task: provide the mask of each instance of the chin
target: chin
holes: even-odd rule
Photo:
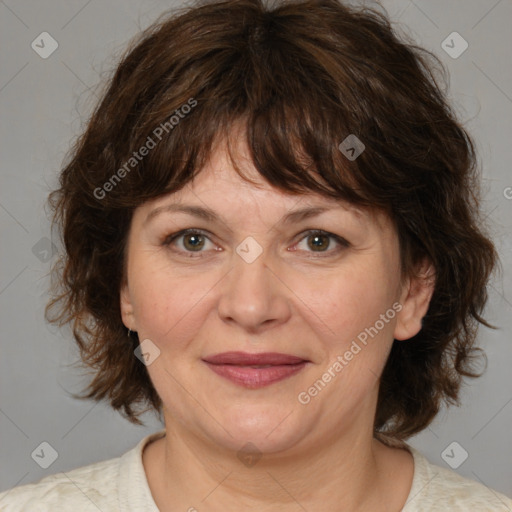
[[[241,448],[250,443],[263,453],[273,453],[283,451],[293,447],[306,435],[305,423],[298,418],[293,412],[293,407],[286,408],[282,405],[270,405],[262,406],[252,405],[248,406],[240,405],[226,410],[219,422],[226,427],[226,431],[220,427],[215,429],[215,442],[227,448],[238,452]]]

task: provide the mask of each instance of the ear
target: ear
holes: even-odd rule
[[[427,312],[434,289],[435,285],[435,272],[432,264],[427,260],[423,260],[416,273],[407,279],[403,286],[400,301],[402,308],[398,314],[394,332],[394,338],[398,340],[406,340],[416,335],[422,329],[422,320]]]
[[[130,295],[128,284],[124,279],[120,289],[120,303],[121,315],[123,323],[126,327],[136,332],[137,330],[135,319],[134,310]]]

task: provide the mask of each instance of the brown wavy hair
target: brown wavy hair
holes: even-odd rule
[[[457,403],[462,376],[477,376],[477,325],[489,325],[482,316],[487,297],[487,282],[498,260],[494,246],[484,230],[479,211],[479,172],[474,144],[445,98],[446,71],[438,58],[395,31],[385,13],[376,8],[347,6],[335,0],[285,1],[266,6],[261,0],[228,0],[203,3],[166,14],[135,39],[111,74],[97,106],[71,150],[60,175],[59,187],[49,195],[54,224],[60,229],[65,253],[52,269],[53,296],[46,308],[47,319],[60,325],[70,323],[83,363],[94,375],[81,398],[107,399],[113,408],[135,424],[146,409],[161,413],[162,404],[143,364],[133,355],[138,343],[137,334],[129,336],[121,319],[119,293],[125,274],[125,248],[133,210],[146,201],[180,190],[195,177],[207,160],[216,141],[230,136],[234,123],[242,121],[254,167],[269,184],[293,194],[318,193],[364,207],[379,209],[389,214],[398,232],[403,275],[412,275],[419,261],[427,256],[435,270],[435,289],[420,333],[405,342],[395,340],[381,379],[374,430],[400,440],[422,430],[431,422],[443,402]],[[349,134],[354,134],[365,144],[365,150],[356,160],[348,160],[338,146]],[[156,144],[142,157],[141,147],[150,145],[149,138]]]

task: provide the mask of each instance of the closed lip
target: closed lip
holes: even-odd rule
[[[266,352],[264,353],[251,353],[236,351],[220,353],[202,358],[205,362],[216,365],[232,365],[243,366],[266,365],[272,366],[298,364],[308,361],[303,358],[287,354]]]

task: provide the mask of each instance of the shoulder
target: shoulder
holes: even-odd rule
[[[147,444],[165,435],[165,429],[146,436],[133,448],[121,456],[45,477],[37,482],[12,488],[0,494],[0,512],[53,512],[74,511],[85,512],[102,510],[102,512],[138,510],[154,511],[158,510],[152,498],[142,462],[142,453]]]
[[[117,495],[116,489],[120,458],[114,458],[64,472],[57,473],[43,478],[35,483],[15,487],[0,494],[0,509],[5,512],[29,511],[33,512],[62,511],[66,510],[95,511],[101,510],[105,512],[117,509],[115,502]]]
[[[450,510],[450,512],[460,512],[470,510],[474,512],[512,511],[512,499],[480,483],[464,477],[451,470],[432,464],[418,450],[408,446],[409,451],[413,454],[415,467],[412,487],[402,512],[429,512]]]

